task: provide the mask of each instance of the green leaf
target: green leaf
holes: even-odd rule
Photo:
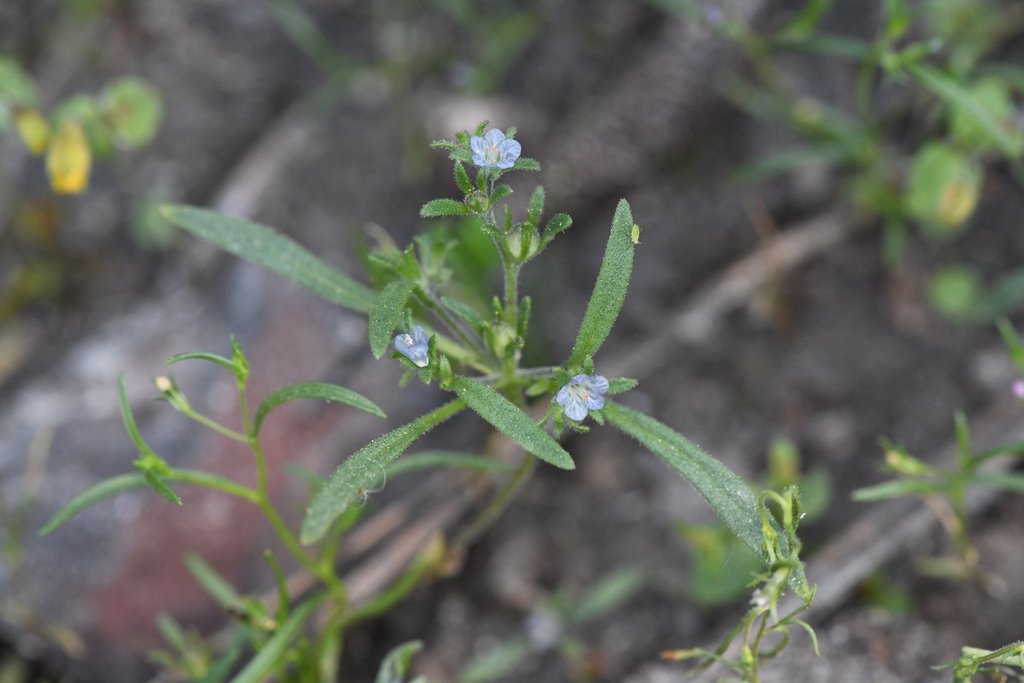
[[[454,168],[454,177],[457,185],[462,192],[467,195],[471,194],[473,191],[473,187],[463,163],[456,161]]]
[[[542,245],[546,245],[562,232],[568,229],[572,224],[572,219],[568,214],[562,213],[557,213],[546,224],[542,237]]]
[[[144,472],[134,472],[111,478],[95,484],[76,496],[50,518],[37,534],[41,536],[49,534],[83,510],[102,500],[124,492],[149,487]],[[255,491],[226,478],[199,470],[177,469],[163,475],[167,481],[201,486],[222,491],[253,502],[258,499]]]
[[[966,221],[974,210],[981,191],[982,171],[973,161],[952,147],[933,141],[926,144],[915,154],[910,173],[905,199],[906,211],[938,236],[946,236],[952,233]]]
[[[1021,134],[1015,130],[1013,101],[1006,83],[995,77],[988,77],[975,82],[967,92],[978,106],[988,112],[1000,128],[1013,137],[1019,150],[1021,145]],[[988,129],[983,126],[963,107],[954,107],[950,122],[950,131],[953,138],[963,146],[978,152],[987,152],[997,147],[997,142]]]
[[[509,196],[513,193],[511,186],[504,184],[499,184],[494,189],[490,197],[491,204],[493,205]]]
[[[762,553],[762,531],[757,498],[745,482],[728,468],[677,432],[655,419],[609,400],[601,411],[609,423],[631,436],[660,457],[691,483],[712,507],[722,521],[744,544],[760,557]]]
[[[1024,344],[1013,325],[1006,318],[1002,318],[997,321],[997,325],[1012,360],[1017,367],[1018,371],[1024,373]]]
[[[420,216],[425,218],[451,216],[467,215],[471,212],[463,202],[447,198],[440,198],[429,201],[420,208]]]
[[[532,227],[537,227],[542,217],[545,201],[545,192],[543,187],[538,185],[533,192],[528,205],[527,216],[527,224]]]
[[[441,296],[441,302],[446,308],[468,324],[475,330],[479,330],[485,323],[477,311],[467,304],[457,299]]]
[[[734,174],[735,181],[741,183],[751,183],[794,170],[808,164],[836,165],[850,160],[851,156],[850,146],[842,142],[826,142],[817,144],[790,148],[742,166]]]
[[[490,683],[494,681],[506,679],[519,666],[532,655],[531,643],[525,637],[521,637],[502,642],[472,659],[462,670],[458,679],[458,683]]]
[[[187,352],[173,355],[165,361],[165,365],[170,365],[187,360],[201,360],[213,363],[222,367],[230,371],[237,377],[244,377],[247,371],[247,369],[232,360],[219,355],[205,352]]]
[[[345,387],[327,383],[301,383],[286,386],[275,390],[264,399],[256,411],[253,426],[254,433],[258,433],[265,417],[271,410],[284,403],[295,399],[306,398],[319,399],[349,405],[382,418],[387,417],[380,407],[362,395]]]
[[[933,306],[943,314],[955,320],[966,323],[984,321],[988,316],[981,303],[983,286],[978,273],[965,266],[951,265],[936,269],[930,276],[928,284],[928,296]]]
[[[859,502],[873,502],[893,498],[917,495],[924,495],[937,493],[943,489],[938,483],[916,479],[900,479],[884,482],[879,484],[858,489],[852,493],[852,500]]]
[[[303,544],[311,544],[322,538],[330,526],[360,495],[360,491],[371,487],[378,481],[386,467],[404,452],[416,439],[461,410],[465,406],[461,400],[454,400],[395,430],[373,440],[348,458],[320,487],[306,511],[301,530],[300,539]]]
[[[1024,139],[1019,135],[1014,136],[1005,130],[998,119],[983,103],[978,101],[971,93],[942,72],[923,64],[907,66],[908,71],[927,89],[942,99],[951,107],[958,110],[965,116],[971,119],[991,137],[1007,157],[1014,159],[1019,158],[1024,147]]]
[[[512,472],[513,468],[502,462],[478,455],[453,451],[426,451],[406,456],[397,461],[387,468],[387,477],[390,478],[416,471],[445,468],[450,469],[464,469],[507,474]]]
[[[575,468],[572,458],[554,439],[521,410],[491,387],[476,380],[465,377],[456,377],[453,383],[453,389],[466,405],[476,412],[500,432],[527,450],[546,462],[560,468],[570,470]]]
[[[35,106],[37,98],[35,88],[29,76],[13,58],[5,56],[0,56],[0,105],[6,100],[18,105],[31,107]]]
[[[886,36],[891,40],[896,40],[905,34],[910,25],[911,19],[910,13],[906,5],[905,0],[885,0],[884,5],[884,23]]]
[[[620,606],[634,596],[644,583],[644,573],[637,567],[627,567],[615,571],[605,576],[594,586],[589,589],[570,612],[570,618],[574,624],[580,624],[608,613]]]
[[[422,649],[422,641],[410,641],[394,648],[387,654],[382,662],[374,683],[403,683],[408,672],[413,656]]]
[[[408,299],[415,287],[415,283],[407,281],[393,281],[386,286],[377,297],[370,312],[368,325],[371,350],[375,358],[380,359],[387,350],[391,341],[391,333],[402,321]]]
[[[231,584],[199,555],[194,552],[187,552],[183,558],[185,566],[200,585],[221,607],[228,609],[236,607],[242,598]]]
[[[267,268],[325,299],[361,313],[369,313],[375,297],[372,291],[319,259],[293,240],[263,225],[211,211],[183,205],[165,205],[160,209],[163,216],[176,225],[219,246],[232,254]]]
[[[136,78],[126,77],[114,81],[104,91],[102,101],[104,119],[111,128],[115,141],[127,148],[138,148],[150,142],[159,127],[163,109],[161,97],[157,91],[142,80]]]
[[[987,486],[1000,490],[1013,492],[1020,494],[1024,494],[1024,474],[1013,472],[980,472],[972,475],[969,481],[973,484]]]
[[[259,683],[267,678],[279,664],[281,660],[287,653],[292,643],[298,636],[306,621],[310,616],[315,608],[322,602],[326,594],[320,594],[308,599],[290,613],[288,618],[276,629],[274,633],[260,648],[258,653],[241,672],[231,679],[231,683]]]
[[[614,378],[609,380],[609,387],[607,393],[609,395],[624,393],[634,388],[639,384],[638,380],[631,378]]]
[[[623,304],[631,275],[635,245],[631,238],[633,219],[628,202],[620,199],[614,215],[610,234],[600,271],[567,365],[571,368],[580,366],[586,357],[594,355],[608,336]]]
[[[117,384],[118,388],[119,406],[123,422],[127,433],[138,450],[140,454],[150,454],[154,452],[145,441],[139,431],[130,406],[127,395],[124,377],[123,373],[118,376]]]
[[[183,501],[165,482],[162,475],[157,473],[156,469],[151,469],[143,465],[139,467],[142,471],[147,485],[164,498],[170,502],[177,505],[183,505]],[[138,467],[141,464],[139,460],[135,462]]]
[[[88,488],[73,499],[50,518],[38,533],[39,537],[47,535],[86,508],[104,499],[128,491],[148,487],[144,474],[140,472],[136,472],[115,477],[105,480]]]
[[[797,40],[808,37],[814,33],[822,17],[830,4],[830,0],[808,0],[797,16],[778,33],[778,39],[788,41]]]

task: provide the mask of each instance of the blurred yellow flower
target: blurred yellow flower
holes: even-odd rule
[[[46,159],[47,169],[53,191],[62,194],[76,194],[82,191],[88,183],[91,164],[91,151],[80,123],[73,120],[65,120],[60,125],[50,145]]]
[[[50,137],[50,127],[48,121],[36,109],[16,108],[14,112],[15,125],[22,140],[33,155],[38,155],[46,150]]]

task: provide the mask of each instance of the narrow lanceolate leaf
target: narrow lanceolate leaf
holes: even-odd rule
[[[418,438],[462,409],[464,405],[460,399],[446,404],[395,430],[375,439],[348,458],[320,487],[306,511],[302,525],[300,538],[303,544],[311,544],[321,539],[334,521],[356,500],[361,498],[361,492],[373,487],[380,479],[388,465],[398,457]]]
[[[241,672],[231,679],[231,683],[258,683],[265,680],[279,665],[287,653],[292,643],[299,635],[314,610],[322,601],[326,594],[319,594],[308,599],[290,613],[288,618],[276,629],[274,633],[260,648],[258,653]]]
[[[1020,136],[1009,133],[1000,123],[995,116],[968,91],[942,72],[926,65],[919,64],[906,67],[908,71],[926,88],[971,119],[988,133],[1007,157],[1016,159],[1020,157],[1024,145]]]
[[[606,401],[602,413],[607,421],[635,439],[659,456],[691,483],[708,502],[730,530],[759,557],[762,553],[762,532],[757,498],[744,481],[723,464],[677,432],[655,419],[611,401]]]
[[[218,572],[199,555],[193,552],[189,552],[184,556],[183,561],[192,576],[221,607],[228,609],[237,607],[240,601],[240,596],[231,583]]]
[[[595,354],[610,332],[624,301],[632,270],[635,245],[631,238],[633,219],[629,205],[625,200],[620,200],[615,212],[610,235],[599,274],[567,365],[571,368],[580,366],[586,357]]]
[[[420,215],[425,218],[436,217],[466,215],[470,214],[469,210],[464,203],[456,200],[445,198],[440,198],[429,201],[420,208]]]
[[[452,451],[426,451],[408,455],[397,461],[387,468],[387,480],[412,472],[425,470],[448,469],[463,469],[494,473],[509,474],[513,471],[512,467],[503,462],[474,454]]]
[[[90,487],[75,497],[51,517],[38,533],[41,536],[51,533],[80,512],[98,502],[118,494],[137,489],[146,488],[150,486],[143,472],[134,472],[105,480]],[[253,502],[257,501],[257,493],[253,490],[223,477],[202,471],[178,469],[162,476],[165,480],[176,483],[201,486],[222,491]]]
[[[391,343],[391,333],[401,322],[407,301],[415,286],[412,282],[399,280],[389,283],[378,295],[369,314],[368,328],[371,350],[375,358],[381,358]]]
[[[178,226],[217,245],[236,256],[265,267],[328,300],[362,313],[368,313],[374,301],[374,292],[322,261],[293,240],[265,226],[245,220],[228,216],[213,211],[182,205],[164,205],[160,211],[166,219]]]
[[[172,365],[187,360],[202,360],[216,364],[224,368],[237,375],[241,370],[237,363],[230,359],[215,354],[203,352],[188,352],[173,355],[165,361],[165,365]]]
[[[898,479],[858,489],[853,492],[851,498],[858,502],[876,502],[881,500],[914,495],[932,495],[938,493],[943,486],[937,482],[915,479]]]
[[[382,662],[374,683],[404,683],[413,656],[422,649],[422,641],[410,641],[391,650]]]
[[[284,386],[274,391],[263,400],[256,412],[253,427],[255,433],[259,432],[262,423],[267,414],[276,407],[288,401],[303,398],[309,398],[341,403],[352,406],[383,418],[386,416],[382,409],[370,400],[354,391],[341,386],[327,383],[303,383]]]
[[[118,388],[119,406],[125,429],[127,433],[138,450],[141,454],[152,453],[153,451],[145,441],[139,431],[131,409],[127,394],[123,372],[118,378],[117,382]]]
[[[477,413],[500,432],[539,458],[559,468],[570,470],[575,468],[572,458],[554,439],[521,410],[491,387],[478,381],[465,377],[456,377],[453,383],[454,390],[467,406]]]

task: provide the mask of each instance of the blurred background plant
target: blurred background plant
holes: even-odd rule
[[[944,262],[933,269],[928,294],[936,308],[953,319],[970,324],[988,323],[1024,302],[1024,268],[992,280],[958,259],[956,241],[968,229],[986,229],[972,220],[983,197],[986,180],[993,172],[1008,172],[1019,183],[1024,179],[1021,101],[1024,94],[1024,67],[1005,58],[1007,45],[1024,25],[1024,7],[1019,2],[996,0],[884,0],[864,10],[879,13],[878,33],[870,39],[823,30],[832,0],[808,0],[786,24],[768,32],[753,28],[727,1],[651,0],[655,5],[680,13],[739,46],[750,68],[730,75],[721,84],[721,92],[738,107],[768,124],[787,130],[794,144],[738,169],[735,179],[746,184],[814,167],[838,179],[844,201],[882,220],[885,259],[897,276],[904,258],[910,228],[915,225]],[[784,76],[783,63],[794,52],[849,63],[856,84],[853,89],[801,82],[798,86]]]
[[[954,418],[957,453],[956,466],[948,469],[940,468],[910,454],[901,446],[883,438],[881,444],[885,452],[885,468],[896,476],[892,480],[853,491],[854,501],[871,502],[900,497],[916,496],[922,498],[940,521],[953,546],[951,555],[923,559],[918,562],[918,569],[926,575],[957,580],[973,580],[990,589],[997,590],[991,583],[992,579],[979,564],[978,553],[971,540],[969,529],[968,491],[973,487],[986,487],[1019,494],[1024,492],[1024,474],[1012,469],[1013,460],[1024,456],[1024,443],[1007,443],[976,451],[972,445],[969,425],[965,414],[958,412]],[[998,325],[1018,373],[1024,376],[1024,347],[1018,334],[1007,320],[1001,319]],[[1002,468],[996,469],[990,466],[1000,459],[1010,459]],[[1018,381],[1014,383],[1013,391],[1024,397],[1024,392],[1018,388]]]
[[[13,57],[0,54],[0,134],[16,134],[32,156],[43,158],[50,187],[57,195],[78,195],[87,189],[95,160],[109,159],[117,153],[143,148],[150,143],[157,131],[162,117],[162,99],[157,91],[140,78],[126,77],[113,80],[97,95],[75,95],[67,98],[46,112],[31,78]],[[65,285],[65,272],[71,261],[60,249],[58,235],[61,229],[61,213],[53,201],[10,197],[10,188],[0,188],[0,194],[19,206],[11,218],[13,226],[11,241],[0,260],[5,267],[0,298],[0,324],[15,317],[23,308],[37,302],[47,302],[58,298]],[[136,235],[143,242],[147,226],[152,226],[152,218],[147,217],[144,208],[136,225],[142,226]]]
[[[582,590],[575,586],[563,586],[534,609],[524,622],[522,635],[510,638],[475,657],[465,665],[458,677],[458,683],[486,683],[507,679],[518,671],[522,673],[524,664],[548,651],[557,651],[569,679],[582,682],[600,680],[606,675],[603,664],[604,657],[600,649],[588,646],[586,638],[580,631],[589,621],[602,617],[607,617],[636,594],[643,585],[643,574],[635,568],[622,568],[601,577],[594,585]]]
[[[676,531],[692,550],[692,561],[688,571],[687,598],[710,607],[730,604],[747,592],[752,580],[762,569],[762,559],[742,545],[727,528],[720,524],[698,524],[680,521],[676,525]],[[795,444],[790,439],[778,438],[770,445],[767,455],[768,469],[762,489],[782,494],[789,487],[798,487],[800,492],[801,524],[812,523],[824,513],[831,498],[832,484],[827,470],[820,468],[807,472],[802,471],[800,454]]]

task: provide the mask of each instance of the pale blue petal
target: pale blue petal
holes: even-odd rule
[[[583,404],[577,397],[573,396],[570,400],[563,404],[563,411],[566,417],[575,421],[582,421],[588,414],[587,408]]]

